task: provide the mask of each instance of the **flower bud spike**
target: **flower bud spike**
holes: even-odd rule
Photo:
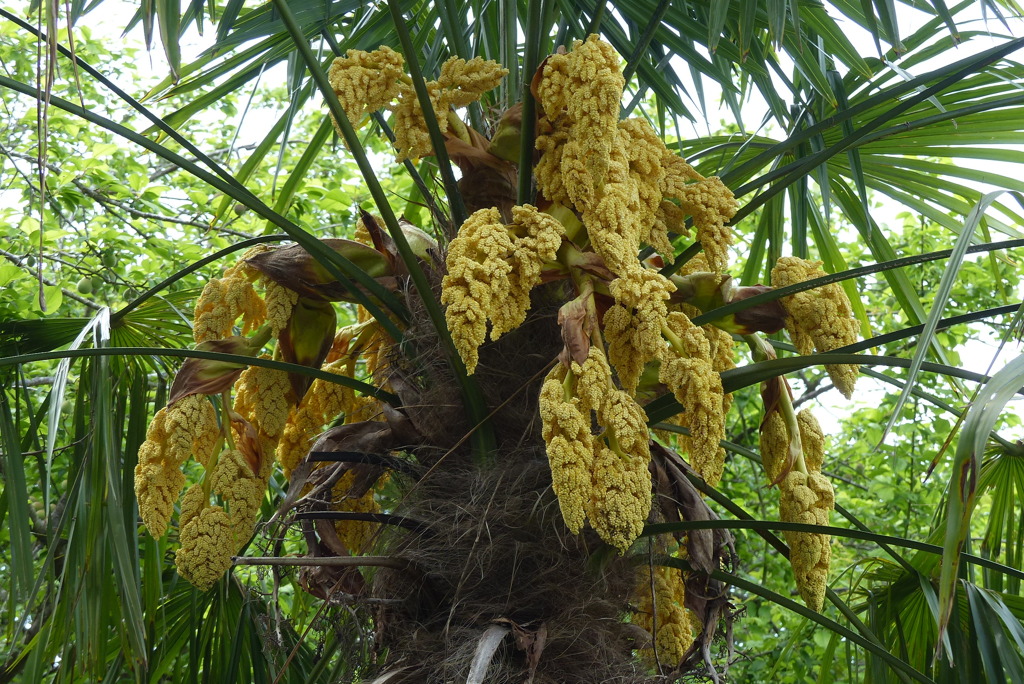
[[[210,359],[188,358],[176,374],[169,393],[168,405],[172,405],[180,399],[193,394],[213,395],[222,393],[230,389],[246,366],[242,364]],[[236,335],[225,339],[207,341],[196,345],[196,350],[255,357],[270,338],[270,326],[264,326],[251,338]]]
[[[246,263],[267,278],[298,293],[303,297],[325,301],[357,301],[349,288],[339,282],[299,244],[286,247],[262,251],[248,258]],[[387,255],[370,246],[350,240],[332,238],[321,240],[325,245],[350,261],[357,267],[386,286],[394,285],[390,279],[394,274]]]
[[[320,368],[334,341],[337,319],[337,315],[332,304],[324,301],[302,297],[293,309],[289,323],[279,337],[278,348],[284,361],[314,368]],[[308,376],[297,374],[288,374],[297,400],[301,400],[312,381]]]

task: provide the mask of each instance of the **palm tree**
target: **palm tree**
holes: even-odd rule
[[[273,681],[662,681],[689,676],[752,681],[798,675],[809,652],[821,681],[1019,681],[1024,679],[1020,444],[998,433],[1000,415],[1023,383],[1019,357],[989,377],[959,368],[946,328],[1014,314],[1020,214],[1010,200],[1022,187],[1012,172],[978,171],[969,161],[1016,163],[1022,125],[1021,65],[1011,59],[1023,41],[1000,33],[1016,2],[978,3],[993,19],[991,33],[960,22],[975,4],[912,3],[927,16],[911,34],[901,32],[893,3],[711,2],[335,3],[275,1],[262,6],[144,3],[131,22],[159,35],[171,74],[146,96],[190,101],[162,115],[131,97],[61,41],[57,10],[47,12],[45,32],[2,9],[0,14],[63,66],[113,93],[149,121],[129,126],[12,75],[0,74],[0,87],[38,100],[40,110],[112,132],[221,194],[210,211],[214,226],[236,211],[258,216],[267,228],[173,272],[117,310],[64,319],[19,315],[0,322],[4,499],[8,582],[5,678]],[[905,526],[888,525],[870,512],[877,485],[831,471],[820,428],[798,408],[834,384],[849,396],[856,366],[896,388],[869,439],[914,428],[907,415],[946,417],[907,467],[930,465],[949,480],[900,497],[909,507]],[[180,133],[279,62],[288,66],[288,108],[236,171]],[[330,145],[334,130],[363,177],[356,239],[325,240],[301,225],[303,187],[340,151]],[[308,126],[272,208],[251,180],[303,120]],[[910,242],[873,216],[879,196],[935,226]],[[179,35],[208,19],[217,23],[215,44],[190,64],[180,59]],[[400,163],[381,181],[367,151],[394,139]],[[775,633],[735,608],[782,607],[790,621]],[[177,284],[208,263],[224,272],[199,294]],[[56,359],[48,394],[33,392],[32,365]],[[829,636],[815,651],[799,645],[812,624]],[[401,222],[392,206],[399,192],[419,228]],[[734,118],[724,127],[710,121],[719,96]],[[874,41],[866,56],[849,36],[855,25]],[[726,224],[743,259],[730,271]],[[847,571],[828,570],[829,536]],[[933,265],[927,293],[910,266]],[[750,101],[765,103],[763,119],[750,121]],[[88,8],[74,3],[66,19],[76,24]]]

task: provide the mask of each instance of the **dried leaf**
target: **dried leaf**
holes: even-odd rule
[[[717,631],[720,620],[725,619],[727,624],[727,641],[731,641],[731,605],[728,598],[727,585],[698,573],[689,573],[684,580],[685,588],[684,606],[695,614],[702,628],[699,634],[682,658],[682,668],[694,669],[702,663],[710,672],[715,673],[710,647]]]
[[[350,555],[347,548],[338,535],[337,530],[332,521],[324,519],[317,519],[314,523],[314,528],[323,545],[336,556],[346,556]]]
[[[264,455],[256,429],[250,422],[240,415],[231,411],[231,418],[232,426],[236,434],[235,441],[235,446],[244,456],[254,476],[258,476],[262,469]]]
[[[676,453],[663,445],[652,441],[651,446],[652,463],[658,469],[663,471],[667,486],[666,490],[661,489],[662,481],[660,475],[657,481],[659,485],[658,497],[664,516],[669,520],[673,517],[678,520],[691,521],[713,520],[718,518],[707,505],[685,473],[693,472],[688,464]],[[710,529],[688,530],[686,537],[687,559],[695,570],[705,573],[709,573],[719,568],[719,560],[717,549],[716,531]]]
[[[299,581],[304,590],[317,597],[327,601],[336,592],[340,591],[350,595],[360,595],[366,591],[366,582],[357,566],[320,566],[302,566],[299,571]],[[341,553],[324,553],[330,550],[321,542],[320,531],[310,521],[304,520],[301,524],[308,550],[307,557],[317,558],[349,555],[343,548]],[[327,539],[331,533],[325,528],[335,529],[329,522],[324,527],[323,533]],[[337,545],[341,545],[340,539],[335,539]]]
[[[291,471],[287,493],[279,505],[278,509],[268,521],[267,526],[284,517],[299,501],[309,482],[311,476],[317,464],[304,459]]]
[[[581,365],[587,360],[591,344],[590,335],[593,328],[593,322],[588,314],[586,303],[582,298],[576,298],[563,305],[559,310],[557,320],[561,330],[561,336],[566,349],[574,362]]]
[[[516,641],[521,650],[525,651],[528,667],[528,676],[524,684],[531,684],[533,683],[540,660],[546,641],[548,632],[546,623],[542,622],[535,632],[530,633],[528,638],[519,634],[518,630],[516,633]]]
[[[615,274],[607,268],[602,258],[597,254],[593,252],[583,252],[578,260],[573,262],[573,266],[587,273],[609,282],[616,278]]]
[[[546,641],[548,633],[546,622],[541,622],[537,629],[530,629],[508,618],[496,618],[492,623],[507,625],[511,628],[517,649],[524,652],[528,667],[528,674],[524,684],[532,684]]]

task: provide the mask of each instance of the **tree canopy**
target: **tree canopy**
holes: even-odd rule
[[[0,681],[478,682],[703,681],[1024,682],[1024,446],[1021,441],[1021,145],[1024,140],[1020,8],[1014,0],[946,3],[634,0],[607,4],[571,0],[422,2],[115,3],[95,1],[0,8],[0,522]]]

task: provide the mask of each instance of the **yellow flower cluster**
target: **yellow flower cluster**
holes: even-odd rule
[[[711,270],[717,272],[724,271],[728,263],[728,248],[732,241],[731,231],[727,223],[736,213],[738,206],[730,189],[717,177],[705,178],[694,171],[680,159],[681,164],[687,167],[687,173],[696,177],[696,183],[682,174],[668,176],[666,194],[677,199],[683,212],[692,216],[698,239],[702,246]]]
[[[666,172],[662,162],[666,155],[678,158],[670,154],[662,141],[646,119],[634,118],[618,122],[619,134],[624,141],[629,165],[629,179],[637,190],[641,214],[637,218],[641,231],[641,240],[651,246],[663,257],[670,262],[674,260],[674,250],[668,235],[669,230],[677,232],[686,232],[679,208],[663,197]],[[642,235],[646,229],[648,235]]]
[[[291,472],[305,457],[310,446],[321,429],[341,413],[350,414],[365,412],[367,402],[356,397],[352,389],[343,385],[323,380],[318,378],[313,382],[300,403],[291,409],[282,431],[277,451],[277,458],[283,469],[286,477],[290,477]],[[346,374],[348,358],[343,358],[325,366],[321,370],[342,375]]]
[[[846,294],[838,283],[833,283],[782,298],[782,304],[788,314],[786,326],[800,354],[809,354],[814,350],[825,352],[856,342],[858,337],[858,323],[853,316],[851,304]],[[784,257],[779,259],[772,271],[772,284],[776,287],[783,287],[826,276],[820,261],[809,261],[795,257]],[[835,386],[848,399],[852,397],[859,366],[852,364],[832,364],[825,366]]]
[[[810,471],[821,471],[824,459],[824,446],[825,442],[823,430],[810,409],[804,409],[797,414],[797,420],[806,467]]]
[[[222,278],[210,280],[205,286],[195,306],[193,331],[195,342],[200,343],[208,341],[223,339],[232,335],[232,328],[240,315],[243,319],[243,334],[249,333],[263,323],[266,317],[266,307],[264,301],[256,292],[250,279],[241,268],[235,267],[225,271]]]
[[[202,591],[208,590],[231,566],[233,556],[252,536],[273,466],[273,460],[263,454],[259,442],[252,440],[252,427],[239,427],[240,421],[233,425],[235,446],[225,449],[209,464],[204,480],[191,486],[183,497],[179,522],[179,547],[175,559],[179,574]],[[210,501],[211,494],[216,496],[224,505],[213,505]]]
[[[734,341],[731,334],[710,324],[706,324],[701,327],[709,343],[712,369],[718,374],[736,367],[733,351]],[[722,411],[723,417],[730,410],[733,399],[732,393],[724,393],[722,399]]]
[[[771,484],[779,483],[783,473],[788,473],[792,466],[790,455],[790,436],[784,419],[779,411],[769,411],[762,421],[759,439],[761,458],[766,475]]]
[[[258,453],[259,470],[254,473],[246,456],[238,449],[228,449],[219,456],[216,466],[210,476],[210,489],[226,503],[235,541],[232,554],[251,537],[273,465],[273,460]]]
[[[382,45],[378,50],[368,52],[350,49],[345,57],[336,58],[329,69],[328,78],[343,108],[354,125],[358,125],[368,112],[387,107],[394,113],[393,127],[398,151],[396,162],[433,154],[433,149],[427,130],[424,114],[411,81],[404,73],[403,56]],[[448,113],[451,107],[465,107],[496,86],[508,71],[495,62],[477,57],[467,61],[453,56],[442,65],[438,80],[425,82],[436,119],[442,132],[448,129]]]
[[[536,147],[542,152],[534,173],[545,198],[564,205],[581,215],[590,245],[613,276],[607,287],[615,301],[603,315],[601,326],[609,358],[626,393],[635,394],[646,363],[661,360],[661,381],[667,383],[687,409],[681,420],[692,433],[683,439],[695,466],[711,484],[719,480],[725,455],[718,442],[724,437],[724,414],[731,403],[722,390],[719,372],[732,366],[731,338],[716,331],[691,330],[694,349],[666,347],[665,339],[673,337],[668,315],[668,299],[675,288],[672,282],[637,260],[640,246],[646,242],[671,261],[674,251],[668,232],[684,232],[684,215],[692,215],[709,269],[724,269],[731,237],[727,225],[738,207],[731,193],[718,178],[705,178],[668,148],[644,119],[618,120],[624,82],[615,50],[595,36],[575,43],[571,52],[547,57],[535,89],[542,110]]]
[[[569,370],[559,363],[546,377],[540,394],[540,410],[553,484],[567,527],[577,534],[587,519],[601,538],[624,553],[641,532],[651,507],[651,481],[648,469],[650,454],[644,413],[630,395],[612,385],[610,368],[599,347],[593,346],[583,366],[573,362]],[[596,411],[598,424],[604,428],[603,433],[595,438],[591,431],[591,411]]]
[[[135,472],[135,490],[143,523],[154,538],[160,538],[165,533],[173,511],[173,506],[185,481],[180,467],[192,455],[201,463],[207,462],[220,436],[215,409],[205,396],[196,394],[182,398],[173,405],[161,409],[154,417],[147,431],[147,438],[140,447]]]
[[[183,498],[179,523],[179,546],[175,558],[175,563],[180,575],[203,592],[209,590],[232,566],[232,556],[236,551],[233,527],[230,517],[220,505],[209,505],[208,497],[200,483],[191,486]]]
[[[791,438],[785,419],[780,410],[769,411],[761,426],[760,444],[762,459],[769,482],[780,485],[780,521],[827,526],[829,522],[829,511],[834,508],[834,493],[830,482],[820,472],[824,458],[824,434],[818,422],[809,409],[803,409],[796,417],[802,456],[797,462],[791,462]],[[825,534],[787,531],[785,537],[790,548],[790,561],[799,591],[807,606],[820,612],[823,602],[830,560],[830,536]]]
[[[470,374],[474,372],[478,362],[478,349],[485,339],[488,319],[492,325],[490,339],[494,340],[522,323],[530,306],[529,292],[541,281],[541,266],[554,258],[564,233],[561,223],[530,205],[512,208],[513,224],[503,225],[497,208],[479,210],[469,217],[460,229],[459,234],[450,244],[447,259],[447,275],[443,278],[441,299],[446,308],[446,320],[456,346]]]
[[[259,433],[275,441],[279,438],[287,421],[294,396],[287,373],[260,366],[249,366],[241,375],[235,383],[235,395],[234,410],[245,418],[256,428]],[[270,358],[265,355],[260,358]]]
[[[647,269],[635,263],[611,283],[609,289],[616,302],[605,315],[604,331],[609,344],[609,356],[626,391],[635,392],[644,364],[658,357],[664,345],[662,331],[668,315],[667,300],[676,287],[656,271]]]
[[[725,401],[721,378],[713,364],[709,342],[703,330],[693,325],[685,315],[674,311],[667,317],[666,326],[671,344],[662,348],[659,381],[667,386],[685,410],[678,417],[679,423],[689,429],[689,435],[680,435],[680,445],[689,455],[691,465],[706,482],[713,486],[719,482],[723,473],[725,453],[719,443],[725,436]]]
[[[496,62],[478,57],[468,60],[452,57],[442,64],[437,82],[438,86],[442,91],[446,107],[463,108],[480,99],[483,94],[496,87],[509,71]]]
[[[590,497],[593,469],[594,449],[589,408],[584,410],[581,399],[566,390],[567,369],[559,363],[547,376],[542,386],[539,403],[543,426],[543,437],[546,443],[552,478],[553,490],[558,498],[561,511],[567,527],[575,534],[582,530],[586,517],[586,507]]]
[[[685,588],[680,571],[672,567],[654,566],[652,583],[651,568],[644,568],[639,574],[639,582],[637,588],[638,603],[633,622],[651,633],[654,641],[654,649],[642,649],[641,655],[648,664],[653,665],[658,661],[669,668],[676,668],[694,640],[692,625],[684,605]]]
[[[271,327],[271,334],[275,339],[287,327],[292,311],[299,299],[299,294],[293,290],[267,278],[263,278],[262,282],[264,286],[265,294],[266,321]]]
[[[582,214],[592,245],[617,276],[634,265],[640,243],[645,241],[670,260],[673,252],[667,231],[683,231],[683,213],[691,215],[712,268],[724,269],[731,235],[726,225],[738,208],[732,194],[718,178],[705,178],[669,150],[644,119],[618,120],[624,81],[619,66],[619,57],[609,45],[593,34],[585,42],[577,41],[571,53],[551,55],[545,62],[536,92],[543,109],[536,146],[543,153],[534,171],[539,186],[549,200],[567,205]]]
[[[414,90],[410,87],[402,92],[397,102],[392,109],[394,117],[393,126],[395,137],[395,145],[398,151],[396,155],[396,164],[408,159],[415,159],[433,154],[434,150],[428,130],[425,115]],[[432,109],[440,129],[444,131],[448,128],[447,112],[442,91],[436,82],[427,82],[426,87]]]
[[[186,478],[180,468],[190,455],[207,468],[203,480],[190,486],[182,499],[176,564],[182,576],[201,589],[207,589],[231,567],[232,557],[252,535],[277,451],[288,475],[306,453],[312,440],[325,424],[343,412],[349,421],[373,419],[381,407],[374,398],[356,397],[351,388],[317,379],[295,407],[296,391],[288,373],[253,365],[240,372],[218,368],[191,368],[179,378],[185,391],[223,392],[224,400],[230,402],[228,384],[235,376],[233,409],[223,409],[220,426],[214,404],[203,394],[189,394],[157,413],[150,425],[134,477],[142,521],[154,536],[164,535]],[[237,264],[209,283],[196,305],[194,326],[197,342],[230,339],[225,347],[252,354],[272,335],[295,337],[296,313],[304,302],[293,290],[276,282],[247,260],[267,247],[257,247],[247,252]],[[340,344],[335,361],[323,369],[352,377],[359,355],[371,344],[381,348],[375,323],[358,324]],[[365,511],[373,503],[372,493],[342,503]],[[236,323],[247,332],[267,322],[251,339],[230,337]],[[451,77],[471,84],[474,78],[471,70]],[[265,300],[252,286],[259,279]],[[227,441],[228,447],[215,457],[217,446]],[[538,237],[524,228],[530,240]],[[360,542],[350,534],[352,544]]]
[[[614,366],[622,384],[628,391],[635,391],[645,364],[648,359],[643,350],[650,350],[652,346],[660,346],[662,339],[659,331],[656,338],[652,337],[651,330],[640,325],[638,317],[625,307],[614,303],[604,314],[602,331],[608,343],[608,356]]]
[[[600,201],[599,193],[608,180],[613,151],[622,152],[618,138],[618,114],[624,82],[619,66],[618,56],[610,46],[593,35],[584,42],[577,41],[571,53],[552,55],[546,60],[538,93],[547,119],[555,128],[564,130],[567,136],[562,151],[561,168],[556,171],[562,176],[569,203],[582,210],[593,210]],[[624,155],[619,161],[621,168],[617,170],[620,175],[626,172]],[[617,178],[612,182],[621,182],[622,178]]]
[[[710,346],[710,353],[712,366],[717,374],[735,367],[734,352],[734,341],[731,334],[711,324],[704,324],[701,328]],[[697,254],[692,258],[679,270],[679,274],[683,276],[695,273],[708,273],[710,269],[706,254],[702,252]],[[690,319],[702,313],[699,309],[689,304],[684,303],[670,304],[670,310],[682,312]],[[727,414],[731,407],[733,398],[731,393],[724,393],[723,398],[723,414]]]
[[[375,497],[376,493],[387,481],[386,476],[381,477],[377,484],[359,496],[350,495],[350,491],[356,480],[355,471],[349,469],[332,488],[333,510],[361,513],[378,513],[380,509]],[[354,520],[337,520],[334,525],[341,541],[352,554],[364,553],[367,544],[378,527],[376,523]]]
[[[595,530],[603,540],[619,549],[620,553],[625,553],[642,531],[651,507],[651,480],[647,462],[639,457],[623,453],[607,446],[603,440],[598,440],[593,467],[593,491],[587,507],[587,516]]]
[[[271,334],[276,337],[287,326],[292,310],[299,298],[298,293],[264,276],[247,261],[250,257],[270,249],[265,245],[258,245],[246,251],[235,265],[225,270],[221,278],[209,280],[195,304],[193,328],[194,339],[198,343],[230,337],[236,321],[242,316],[242,333],[247,335],[265,322],[271,326]],[[258,279],[265,293],[262,298],[252,286]]]
[[[789,473],[780,485],[780,521],[828,526],[829,513],[834,507],[834,493],[830,482],[819,472],[811,471],[804,473],[794,470]],[[790,548],[790,558],[799,591],[806,604],[815,611],[820,611],[823,603],[830,560],[830,536],[823,534],[786,531],[785,536]]]
[[[353,125],[357,127],[367,113],[378,110],[391,102],[398,94],[400,81],[404,76],[404,57],[387,46],[381,46],[378,50],[370,52],[359,50],[349,50],[346,56],[335,58],[328,71],[328,78],[342,106]]]

